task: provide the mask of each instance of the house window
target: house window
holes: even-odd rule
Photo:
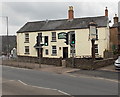
[[[98,29],[96,29],[96,40],[98,40]]]
[[[48,49],[45,50],[46,55],[50,54],[48,53]]]
[[[29,54],[29,46],[25,46],[25,54]]]
[[[95,54],[98,54],[98,44],[95,44]]]
[[[52,42],[56,42],[56,32],[52,32]]]
[[[118,53],[120,53],[120,45],[118,45]]]
[[[118,34],[118,40],[120,40],[120,34]]]
[[[57,55],[57,50],[56,46],[52,46],[52,55]]]
[[[25,33],[25,43],[29,43],[29,34],[27,33]]]

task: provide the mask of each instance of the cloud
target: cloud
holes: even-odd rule
[[[111,20],[116,12],[117,14],[117,2],[99,2],[66,2],[4,2],[2,6],[3,12],[3,16],[8,16],[9,18],[9,25],[11,29],[10,28],[10,33],[16,33],[16,31],[20,29],[19,28],[23,26],[26,22],[31,21],[37,21],[49,19],[64,19],[68,17],[68,6],[73,6],[74,8],[75,17],[84,17],[104,15],[104,11],[106,6],[107,6],[109,11],[109,16]],[[15,30],[14,28],[15,26]],[[113,6],[114,5],[116,6]],[[17,28],[18,26],[18,29]]]

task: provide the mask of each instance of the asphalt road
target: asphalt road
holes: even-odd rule
[[[4,79],[11,80],[19,81],[17,80],[19,80],[24,83],[31,86],[34,86],[47,88],[60,90],[64,93],[66,93],[72,95],[118,95],[118,83],[114,81],[107,80],[94,78],[92,77],[77,77],[69,75],[58,74],[46,72],[33,70],[24,69],[14,68],[4,66],[2,70],[2,74]],[[8,89],[4,87],[6,87],[7,86],[3,84],[3,89]],[[28,94],[27,92],[26,96]],[[32,90],[31,93],[33,92]],[[17,91],[17,88],[16,89]]]

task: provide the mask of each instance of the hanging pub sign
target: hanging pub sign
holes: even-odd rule
[[[96,33],[97,29],[96,27],[98,26],[93,22],[92,21],[89,25],[89,36],[90,40],[95,39],[96,39],[96,37],[97,31]]]
[[[66,33],[64,32],[60,32],[62,33],[58,33],[58,39],[66,39]]]
[[[90,39],[96,39],[96,27],[92,26],[90,26]]]

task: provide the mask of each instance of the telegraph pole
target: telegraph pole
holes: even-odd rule
[[[9,41],[8,37],[9,39],[8,34],[8,16],[0,16],[1,17],[6,18],[6,26],[7,36],[7,40],[6,38],[7,44],[6,43],[7,47],[7,52],[6,50],[7,54],[7,58],[9,59]]]
[[[6,16],[7,29],[7,56],[9,60],[9,40],[8,37],[9,39],[8,34],[8,17]]]

